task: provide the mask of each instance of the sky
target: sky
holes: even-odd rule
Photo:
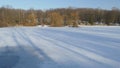
[[[112,7],[116,7],[120,9],[120,0],[0,0],[0,7],[8,5],[14,8],[28,9],[32,8],[37,9],[42,9],[43,10],[55,8],[65,8],[69,7],[82,8],[97,8],[106,9],[110,10]]]

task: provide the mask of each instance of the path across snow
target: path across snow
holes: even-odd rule
[[[14,27],[4,28],[0,28],[0,68],[120,68],[120,27],[116,26],[117,27],[103,27],[99,26],[97,27],[85,27],[75,28],[61,27],[57,28],[49,27],[43,28],[45,27]]]

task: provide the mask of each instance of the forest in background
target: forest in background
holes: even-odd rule
[[[53,27],[68,26],[77,27],[79,25],[120,25],[120,11],[119,9],[115,7],[110,10],[101,9],[99,8],[95,9],[91,8],[71,8],[73,7],[66,8],[50,9],[45,11],[32,9],[27,10],[21,9],[15,9],[8,6],[9,7],[1,7],[0,10],[0,27],[17,26],[29,26],[44,25],[42,26],[46,25],[53,26]]]

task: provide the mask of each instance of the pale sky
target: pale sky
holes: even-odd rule
[[[38,9],[47,10],[45,9],[56,8],[65,8],[71,6],[71,7],[82,8],[98,8],[107,9],[111,9],[112,7],[116,7],[120,9],[120,0],[0,0],[0,7],[8,5],[12,6],[14,8],[31,9],[30,8]]]

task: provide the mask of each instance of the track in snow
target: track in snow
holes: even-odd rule
[[[39,27],[22,27],[20,28],[15,27],[11,28],[1,28],[0,31],[0,68],[119,68],[120,66],[120,31],[120,27],[89,27],[71,28],[64,27],[62,28],[55,28],[49,27],[45,28]]]

